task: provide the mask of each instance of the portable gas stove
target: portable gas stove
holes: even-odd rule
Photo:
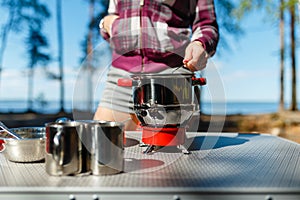
[[[185,141],[186,133],[186,125],[191,118],[195,110],[194,97],[194,86],[199,85],[206,85],[206,78],[195,78],[193,73],[179,74],[151,74],[143,73],[141,74],[135,74],[131,76],[131,79],[118,79],[118,85],[121,86],[133,87],[133,100],[135,113],[138,119],[141,123],[142,131],[142,142],[149,147],[143,153],[149,153],[161,147],[176,146],[184,153],[190,153],[183,145]]]

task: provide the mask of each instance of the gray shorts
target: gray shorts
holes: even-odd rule
[[[131,87],[126,87],[118,86],[117,83],[118,79],[123,78],[130,78],[131,73],[121,69],[111,66],[107,74],[107,78],[106,83],[104,90],[102,94],[101,100],[99,104],[100,107],[108,108],[109,109],[127,113],[131,113],[134,114],[133,106],[132,89]],[[191,73],[191,72],[183,68],[179,68],[181,69],[175,71],[175,73]],[[171,68],[160,72],[157,74],[170,73],[171,73],[175,70]]]

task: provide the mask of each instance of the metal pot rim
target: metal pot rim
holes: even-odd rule
[[[45,130],[46,132],[45,127],[20,127],[16,128],[12,128],[10,129],[16,132],[27,132],[26,135],[30,134],[36,136],[35,138],[29,138],[22,136],[25,134],[19,134],[23,137],[21,138],[23,139],[17,140],[13,138],[11,138],[5,139],[11,142],[12,141],[20,142],[21,141],[41,140],[44,140],[46,137]],[[37,134],[39,133],[44,133],[42,134]]]
[[[18,144],[23,143],[35,141],[45,141],[46,137],[44,134],[42,137],[30,138],[24,138],[17,140],[18,139],[9,138],[3,141],[5,141],[5,144],[9,144],[8,143],[11,145],[14,144]]]
[[[79,120],[77,121],[84,124],[93,125],[98,125],[102,127],[123,127],[124,125],[124,123],[120,122],[111,121],[99,120]]]
[[[43,132],[41,131],[45,131],[45,127],[39,126],[35,126],[37,127],[23,127],[11,128],[11,130],[18,131],[22,131],[25,130],[23,131],[30,130],[37,130]]]
[[[83,125],[83,123],[78,121],[68,121],[64,122],[50,122],[45,124],[46,127],[62,127],[60,126],[69,127],[77,127],[81,125]]]
[[[185,73],[183,74],[179,74],[173,73],[165,74],[149,73],[138,73],[130,75],[131,78],[139,78],[137,79],[142,78],[140,79],[147,78],[190,78],[194,76],[194,74]]]

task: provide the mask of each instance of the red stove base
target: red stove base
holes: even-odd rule
[[[0,140],[0,153],[4,148],[4,140]]]
[[[160,146],[175,146],[179,145],[184,144],[185,140],[185,137],[186,129],[181,127],[180,128],[176,127],[165,127],[161,128],[145,127],[141,127],[143,128],[142,135],[142,142],[146,144]]]

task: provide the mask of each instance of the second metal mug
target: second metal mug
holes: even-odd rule
[[[102,121],[95,121],[91,120],[89,121],[84,121],[85,127],[86,132],[89,133],[85,139],[83,139],[88,149],[91,153],[91,169],[93,175],[109,175],[119,173],[123,171],[124,165],[124,124],[120,122]]]

